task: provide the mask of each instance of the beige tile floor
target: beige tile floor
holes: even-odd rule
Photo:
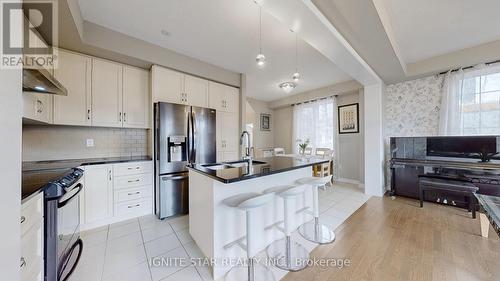
[[[149,259],[154,257],[177,258],[203,258],[202,253],[190,236],[188,229],[188,216],[183,216],[161,221],[150,215],[91,230],[81,234],[84,245],[84,251],[79,265],[69,281],[193,281],[199,281],[212,280],[208,268],[200,266],[189,266],[185,264],[180,264],[173,266],[150,266]],[[368,200],[369,196],[362,193],[361,189],[351,184],[336,183],[325,191],[320,190],[320,221],[334,230]],[[296,231],[292,237],[311,251],[317,245],[302,238]],[[287,272],[276,268],[272,269],[277,280],[281,279]],[[261,252],[258,256],[265,256],[265,252]]]

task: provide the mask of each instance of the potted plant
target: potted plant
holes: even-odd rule
[[[309,138],[308,140],[307,138],[303,143],[302,140],[298,139],[297,141],[299,142],[299,153],[302,155],[306,154],[305,153],[305,151],[308,146],[310,142]]]

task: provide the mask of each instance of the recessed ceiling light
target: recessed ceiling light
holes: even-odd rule
[[[161,33],[162,35],[168,37],[171,35],[167,30],[163,29],[162,28]]]
[[[254,3],[258,5],[262,3],[264,0],[253,0]]]
[[[287,93],[289,93],[294,89],[296,88],[296,84],[293,82],[284,82],[279,85],[279,86],[281,89]]]

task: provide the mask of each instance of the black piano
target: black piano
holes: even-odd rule
[[[471,182],[475,184],[479,189],[478,193],[487,195],[500,196],[500,136],[461,136],[441,137],[390,137],[390,151],[391,155],[390,166],[391,195],[408,197],[418,199],[418,176],[423,175],[440,178]],[[466,208],[467,204],[465,199],[452,194],[426,194],[425,201],[437,202]]]

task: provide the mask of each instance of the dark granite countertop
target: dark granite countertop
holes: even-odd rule
[[[189,168],[197,171],[223,183],[232,183],[250,179],[284,172],[329,162],[329,159],[317,158],[303,158],[287,157],[276,156],[272,157],[254,159],[253,171],[249,173],[246,167],[229,168],[217,170],[210,169],[206,166],[214,166],[235,163],[239,163],[242,161],[234,162],[218,163],[201,165],[197,164]]]
[[[41,191],[44,186],[51,181],[56,180],[67,173],[72,169],[77,167],[91,165],[121,163],[128,162],[149,161],[153,159],[148,156],[134,156],[132,157],[121,157],[99,158],[76,159],[62,160],[36,161],[22,163],[22,200],[23,202],[27,200],[33,195]]]

